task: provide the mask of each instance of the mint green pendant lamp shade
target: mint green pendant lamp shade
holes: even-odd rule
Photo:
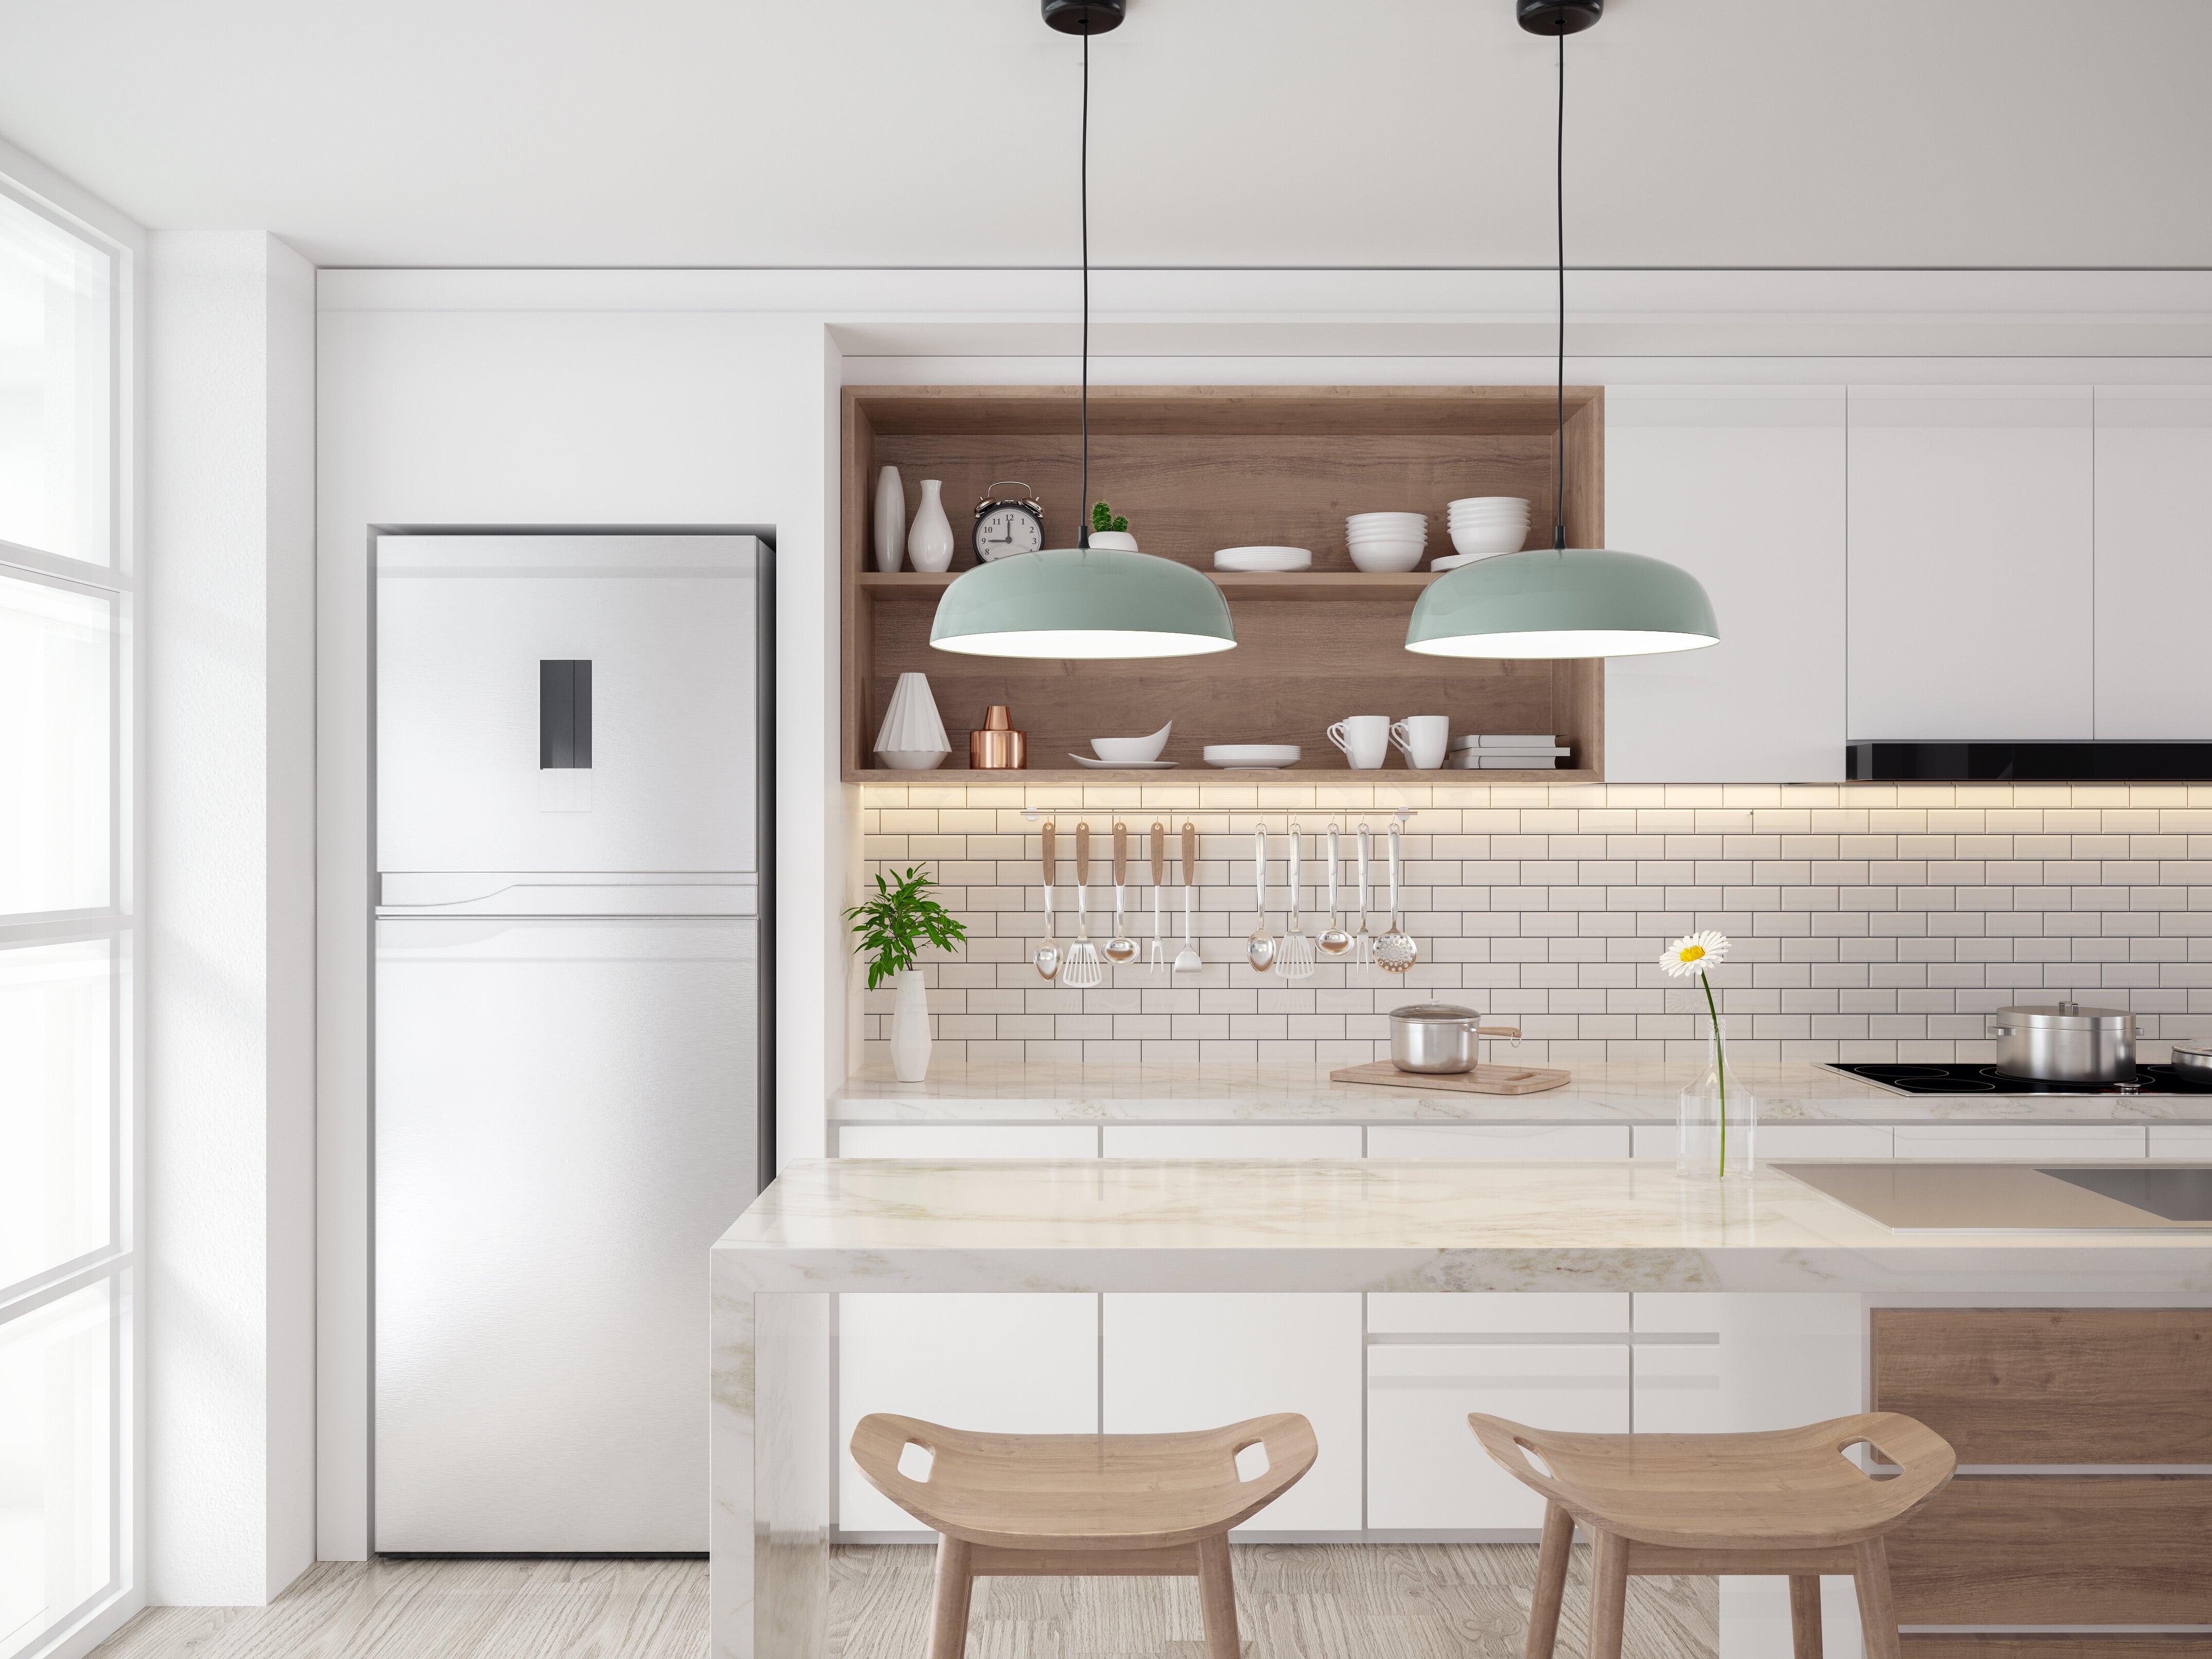
[[[1711,604],[1700,583],[1687,573],[1663,561],[1628,552],[1565,548],[1501,555],[1457,567],[1425,588],[1415,607],[1406,637],[1407,650],[1428,655],[1493,659],[1588,658],[1637,655],[1697,648],[1718,643],[1719,635]]]
[[[1048,550],[1006,557],[963,572],[945,589],[935,613],[930,643],[939,649],[983,656],[1071,659],[1139,659],[1202,654],[1231,649],[1237,644],[1226,602],[1219,588],[1200,571],[1166,558],[1125,550],[1087,548]]]

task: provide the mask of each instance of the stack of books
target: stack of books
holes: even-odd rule
[[[1508,733],[1504,734],[1465,734],[1452,738],[1445,763],[1448,769],[1492,770],[1553,769],[1564,763],[1571,753],[1569,747],[1558,744],[1555,734]]]

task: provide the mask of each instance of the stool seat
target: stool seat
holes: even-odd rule
[[[1956,1462],[1948,1444],[1916,1419],[1893,1413],[1864,1413],[1781,1431],[1725,1434],[1585,1434],[1537,1430],[1482,1414],[1470,1415],[1470,1425],[1492,1458],[1589,1528],[1654,1546],[1688,1549],[1837,1548],[1881,1535],[1905,1519],[1948,1483]],[[1844,1456],[1846,1449],[1868,1444],[1903,1473],[1874,1480]],[[1549,1476],[1531,1464],[1531,1449],[1549,1467]]]

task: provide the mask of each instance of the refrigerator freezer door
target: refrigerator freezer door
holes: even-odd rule
[[[385,872],[743,872],[757,870],[756,809],[758,542],[748,536],[382,536],[376,544],[377,868]]]
[[[709,1248],[755,1194],[757,923],[750,919],[507,920],[453,918],[377,922],[374,1548],[385,1552],[569,1553],[704,1551],[708,1535],[705,1268]]]

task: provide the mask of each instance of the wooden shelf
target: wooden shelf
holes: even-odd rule
[[[1413,603],[1439,573],[1368,574],[1352,568],[1343,538],[1346,514],[1382,508],[1424,511],[1441,555],[1448,501],[1463,495],[1521,495],[1544,524],[1555,506],[1554,392],[1548,387],[1096,387],[1091,392],[1091,492],[1128,516],[1147,552],[1199,568],[1231,602],[1237,650],[1154,661],[1071,662],[967,657],[936,651],[927,641],[936,598],[973,562],[964,540],[972,507],[993,480],[1021,479],[1045,506],[1047,546],[1072,545],[1080,491],[1080,415],[1077,387],[846,387],[842,402],[842,776],[851,782],[1128,782],[1164,780],[1592,781],[1603,778],[1603,662],[1438,659],[1406,652],[1403,635]],[[1349,771],[1325,740],[1326,726],[1351,714],[1443,714],[1455,731],[1552,732],[1571,748],[1571,769],[1514,773]],[[1009,706],[1036,770],[902,773],[876,767],[871,744],[898,675],[925,672],[957,752],[992,703]],[[924,478],[938,479],[960,543],[957,571],[879,573],[869,568],[872,492],[882,465],[900,469],[910,520]],[[1565,495],[1559,503],[1571,546],[1603,546],[1603,391],[1576,386],[1566,391]],[[1151,732],[1172,719],[1171,772],[1077,769],[1060,757],[1100,735]],[[1200,749],[1212,742],[1297,742],[1307,762],[1282,772],[1223,772],[1202,765]],[[1213,572],[1214,549],[1261,544],[1312,548],[1316,568],[1289,574]]]

